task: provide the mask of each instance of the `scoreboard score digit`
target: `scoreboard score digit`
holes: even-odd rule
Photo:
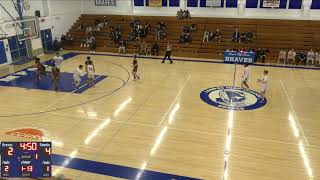
[[[1,177],[13,178],[20,177],[42,178],[47,177],[51,177],[51,158],[52,146],[51,142],[1,142],[0,150],[1,154]]]

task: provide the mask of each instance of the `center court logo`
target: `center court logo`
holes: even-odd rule
[[[30,139],[41,140],[45,137],[45,133],[41,130],[33,128],[18,128],[20,129],[16,129],[5,133],[5,134],[19,137],[26,138]]]
[[[261,103],[262,97],[259,93],[258,93],[252,90],[238,87],[224,86],[220,87],[215,87],[207,89],[201,92],[200,97],[206,103],[219,108],[234,110],[251,110],[256,109],[262,107],[266,104],[266,100],[262,102]]]

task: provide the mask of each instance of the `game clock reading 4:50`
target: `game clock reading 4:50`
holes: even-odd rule
[[[51,146],[51,142],[1,142],[1,148],[0,146],[1,156],[1,177],[29,177],[36,178],[47,177],[51,177],[51,153],[52,151]]]

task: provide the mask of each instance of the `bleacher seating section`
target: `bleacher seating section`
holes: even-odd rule
[[[223,53],[225,49],[230,49],[243,47],[247,48],[268,48],[270,51],[267,62],[276,62],[280,49],[293,49],[307,51],[311,48],[320,51],[320,36],[319,32],[320,26],[320,21],[292,20],[253,19],[210,18],[196,17],[186,20],[178,20],[174,17],[144,16],[138,17],[143,24],[148,20],[151,24],[151,30],[147,38],[147,42],[158,42],[160,47],[160,55],[164,53],[166,42],[169,41],[173,43],[173,56],[185,57],[208,58],[223,59]],[[96,18],[101,18],[105,15],[83,14],[72,27],[69,32],[75,39],[68,45],[64,48],[71,50],[89,50],[86,48],[80,48],[81,40],[84,37],[85,31],[78,32],[76,29],[80,23],[93,24]],[[111,40],[106,38],[107,28],[104,28],[100,33],[96,35],[96,51],[107,52],[118,52],[118,46]],[[110,15],[106,15],[112,25],[121,25],[122,38],[127,39],[130,30],[128,22],[133,16]],[[178,40],[184,24],[197,24],[197,31],[192,33],[192,43],[188,45],[179,44]],[[240,44],[231,42],[232,34],[237,27],[240,32],[245,31],[252,31],[254,35],[253,43],[245,44]],[[222,43],[212,42],[202,42],[203,34],[205,30],[209,30],[214,31],[217,27],[222,31]],[[158,40],[154,39],[155,35],[155,26],[160,20],[164,21],[167,27],[167,40]],[[133,53],[135,42],[128,42],[127,53]]]

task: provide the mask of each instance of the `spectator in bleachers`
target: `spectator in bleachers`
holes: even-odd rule
[[[177,20],[179,20],[183,19],[183,14],[184,14],[182,9],[181,8],[178,12],[177,10]]]
[[[246,43],[246,34],[247,33],[244,32],[240,33],[240,43]]]
[[[291,59],[293,66],[295,64],[296,54],[295,50],[293,49],[291,49],[287,54],[287,64],[288,62],[289,64]]]
[[[105,28],[106,27],[107,27],[109,23],[109,20],[105,17],[107,16],[104,16],[102,22]]]
[[[84,27],[85,26],[81,23],[80,23],[77,28],[78,31],[82,31]]]
[[[246,32],[246,41],[247,43],[251,43],[253,39],[253,33],[251,31],[247,31],[249,32]]]
[[[206,31],[204,31],[203,38],[203,42],[208,42],[209,40],[209,33],[206,29]]]
[[[182,32],[180,36],[179,43],[184,43],[182,44],[191,43],[192,40],[191,37],[190,33],[186,32]]]
[[[126,54],[126,44],[124,40],[120,40],[122,41],[119,41],[119,46],[118,51],[119,55],[123,54],[121,53]]]
[[[287,54],[288,53],[284,50],[280,50],[278,58],[278,62],[279,64],[282,59],[285,65],[286,64]]]
[[[156,41],[152,46],[151,51],[152,55],[156,55],[159,56],[159,49],[160,49],[158,44],[157,43]]]
[[[221,41],[222,35],[219,29],[216,29],[216,31],[214,35],[216,36],[214,37],[216,41],[220,43]]]
[[[311,50],[307,53],[307,61],[306,65],[309,65],[309,61],[311,61],[311,64],[314,65],[315,59],[315,52],[314,54],[313,49],[309,49]]]
[[[240,36],[241,38],[239,30],[237,28],[233,34],[232,41],[235,42],[239,42],[240,44]]]
[[[306,65],[306,61],[307,57],[306,53],[303,51],[299,51],[301,52],[297,53],[296,58],[296,65],[299,65],[301,63],[305,65]]]
[[[315,66],[320,66],[320,54],[317,50],[317,52],[315,52]]]
[[[89,44],[90,52],[90,53],[94,53],[95,51],[96,46],[96,42],[94,37],[91,37],[90,40]]]
[[[156,39],[160,39],[166,37],[166,26],[162,20],[161,23],[160,21],[157,25],[156,32]]]
[[[152,52],[151,53],[152,45],[151,43],[147,43],[146,45],[147,49],[146,55],[149,56],[151,56]]]
[[[190,13],[188,10],[184,10],[183,13],[183,17],[184,19],[188,19],[191,18]]]
[[[210,41],[214,41],[214,36],[216,35],[212,32],[209,32],[208,40]]]
[[[140,45],[140,53],[138,54],[143,55],[141,54],[146,55],[147,55],[147,45],[146,41],[143,41]]]
[[[148,33],[151,29],[151,25],[149,21],[147,21],[144,28],[145,28],[146,34],[148,34]]]

